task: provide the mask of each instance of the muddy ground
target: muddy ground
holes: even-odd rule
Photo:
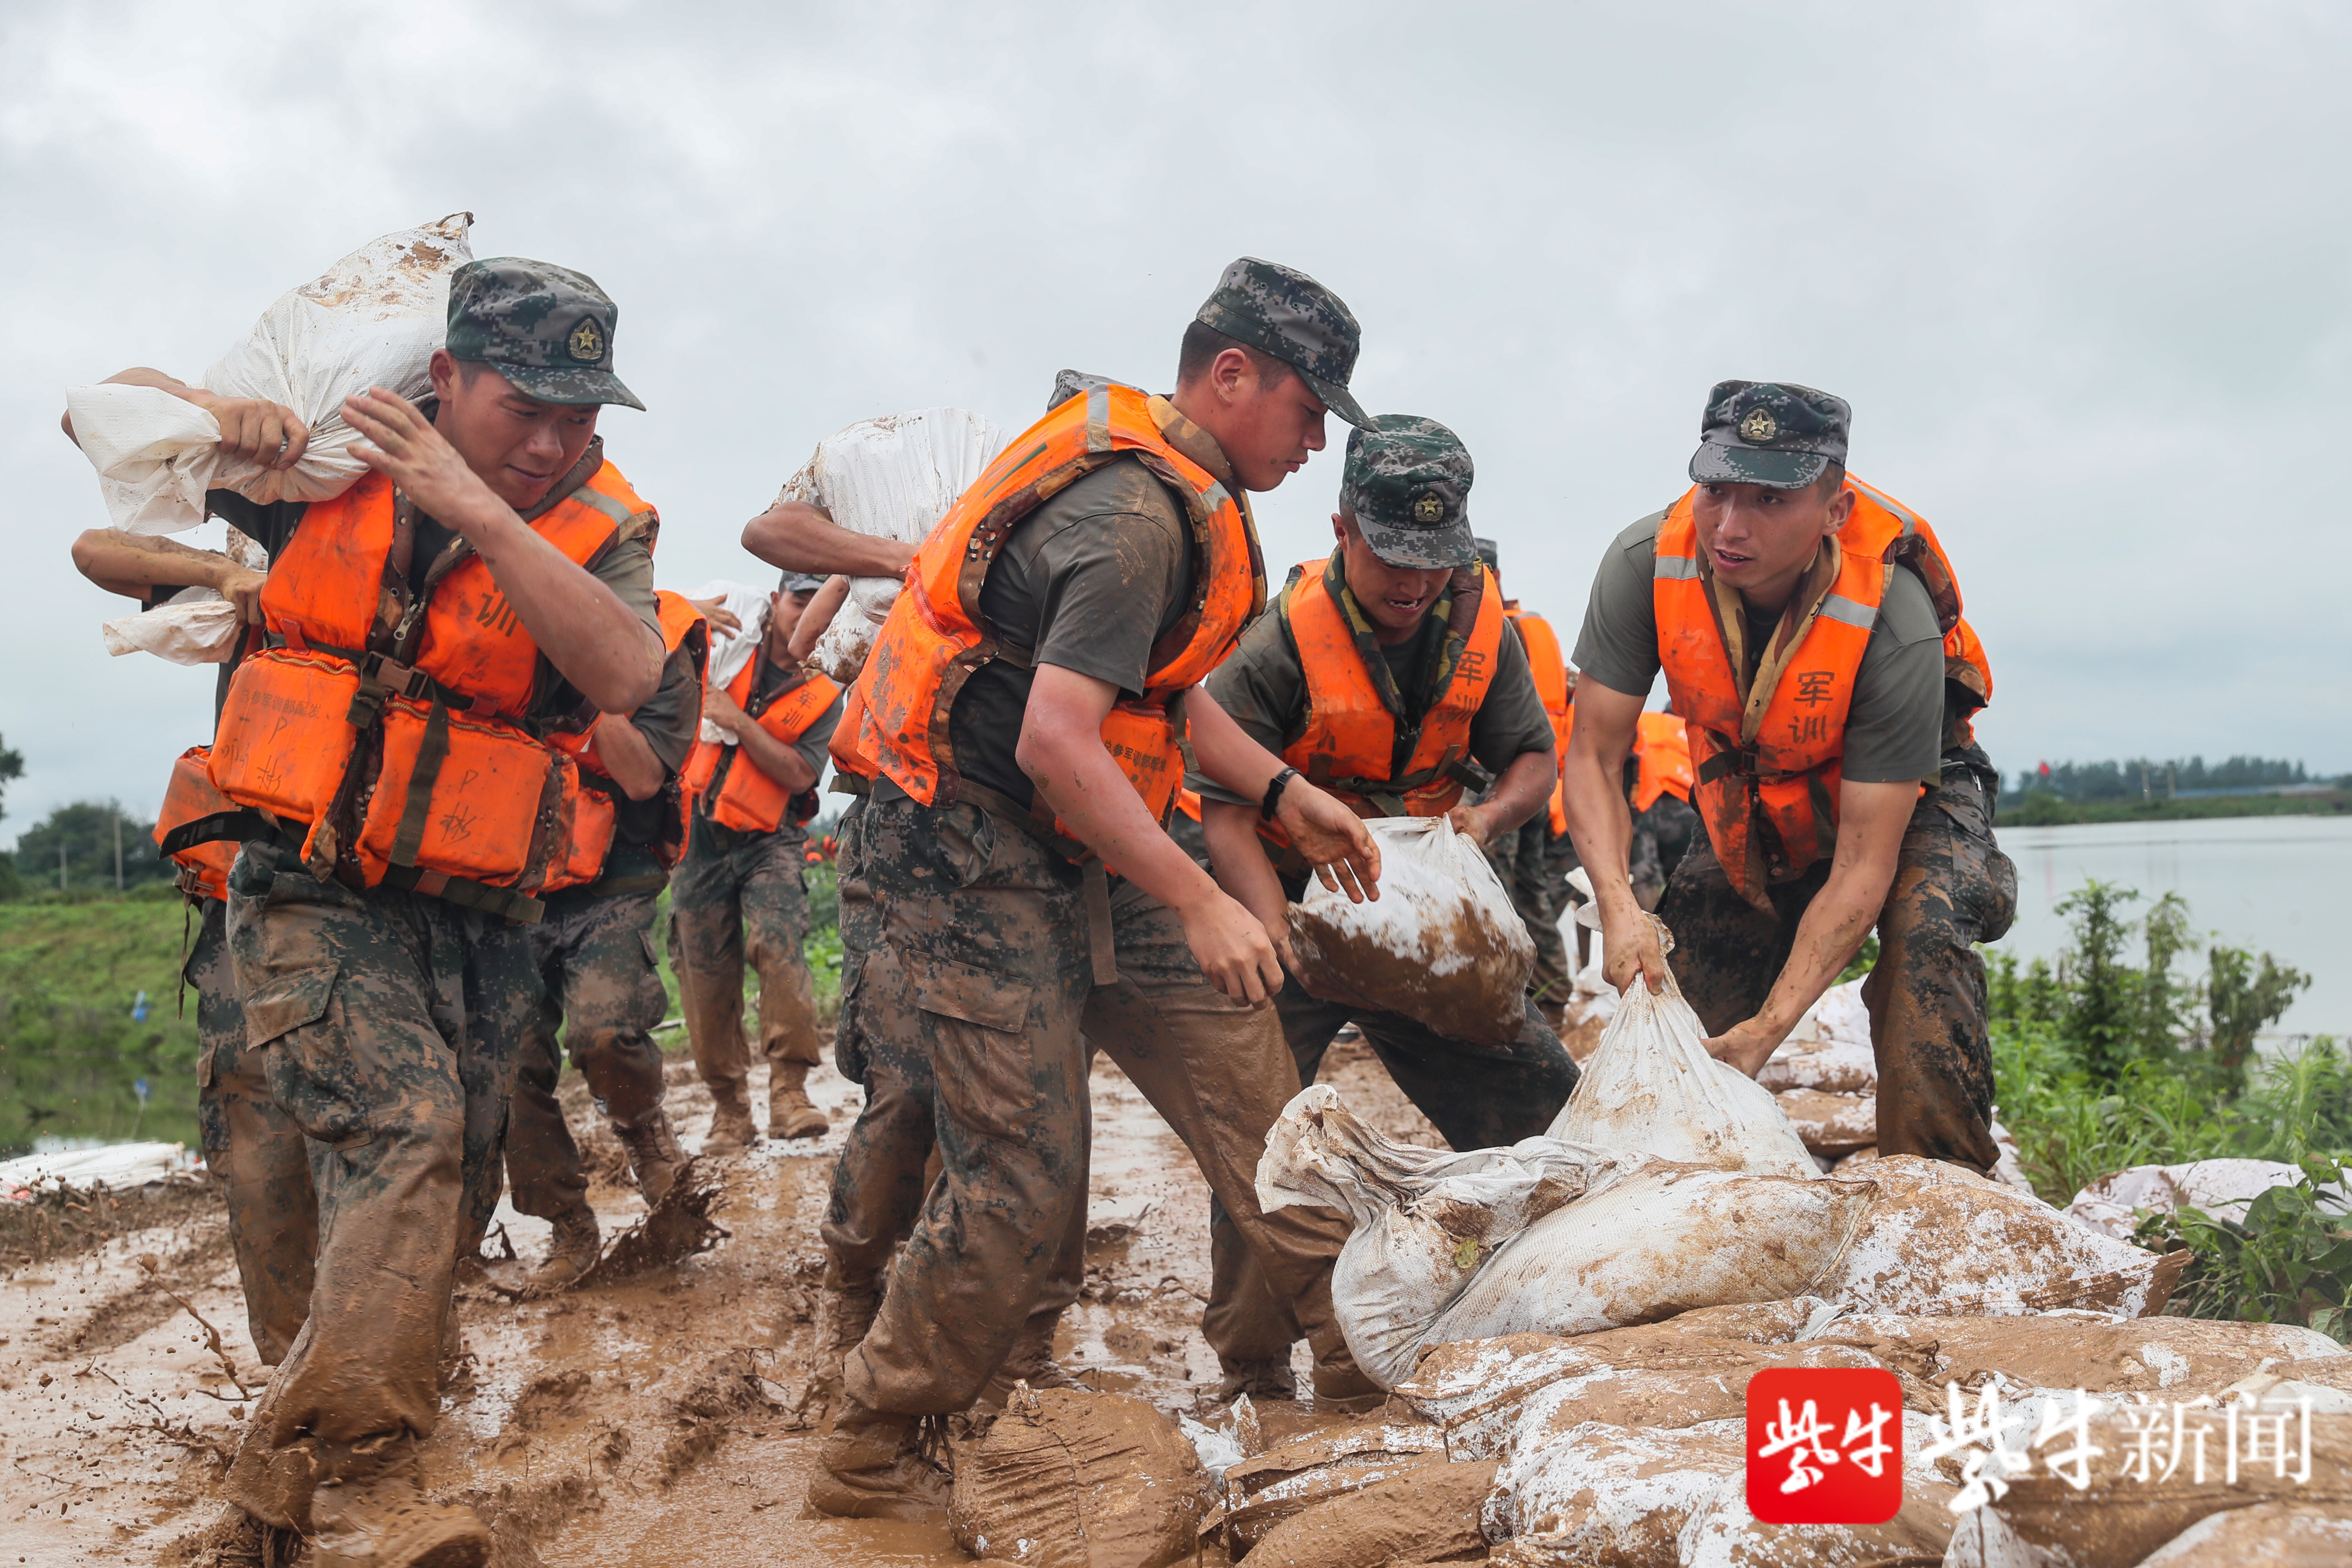
[[[860,1092],[825,1067],[809,1087],[835,1125],[821,1141],[761,1147],[721,1162],[727,1189],[710,1216],[730,1233],[711,1250],[670,1270],[541,1302],[501,1296],[544,1254],[549,1227],[501,1207],[486,1281],[460,1288],[459,1312],[472,1374],[445,1398],[441,1426],[425,1451],[434,1490],[471,1500],[499,1533],[504,1568],[662,1563],[667,1568],[964,1563],[944,1529],[803,1518],[801,1499],[814,1432],[799,1407],[806,1385],[823,1255],[817,1231],[834,1162]],[[209,1186],[58,1212],[47,1226],[18,1226],[0,1275],[0,1564],[178,1563],[219,1506],[217,1482],[259,1378],[217,1197]],[[1206,1189],[1180,1144],[1107,1058],[1097,1064],[1087,1298],[1066,1316],[1057,1354],[1093,1386],[1137,1394],[1168,1409],[1194,1409],[1219,1375],[1197,1324],[1207,1285]],[[1353,1106],[1391,1134],[1443,1146],[1360,1043],[1342,1043],[1323,1069]],[[589,1194],[612,1237],[645,1211],[575,1076],[567,1080],[567,1110],[602,1173]],[[672,1067],[671,1109],[690,1148],[707,1125],[710,1100],[684,1063]],[[1315,1424],[1303,1411],[1266,1409],[1270,1434]],[[222,1354],[214,1354],[197,1315],[219,1329]]]

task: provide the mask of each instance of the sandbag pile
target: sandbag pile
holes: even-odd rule
[[[2300,1182],[2304,1172],[2293,1163],[2245,1158],[2220,1158],[2167,1166],[2140,1166],[2108,1175],[2083,1188],[2064,1211],[2080,1223],[2118,1239],[2129,1239],[2141,1216],[2151,1213],[2170,1214],[2187,1207],[2226,1220],[2243,1220],[2247,1207],[2266,1190]],[[2319,1201],[2342,1212],[2352,1206],[2341,1184],[2332,1184]]]
[[[1449,1038],[1499,1044],[1515,1039],[1526,1023],[1526,987],[1534,965],[1534,946],[1522,920],[1482,852],[1443,817],[1399,817],[1367,821],[1382,855],[1378,897],[1360,904],[1310,878],[1302,901],[1289,906],[1289,932],[1298,978],[1315,998],[1404,1014]]]
[[[918,544],[1005,446],[1012,435],[978,414],[955,407],[939,407],[862,420],[822,440],[809,461],[785,483],[777,500],[803,502],[823,510],[837,527],[863,536]],[[814,645],[811,660],[831,677],[845,684],[856,678],[903,583],[898,578],[853,578],[848,599]]]
[[[341,494],[367,472],[349,449],[357,437],[340,417],[345,397],[374,386],[414,400],[428,395],[427,361],[445,341],[450,277],[472,258],[467,237],[473,214],[462,213],[383,235],[341,258],[319,277],[284,294],[201,380],[202,387],[226,397],[266,399],[289,407],[311,432],[302,458],[287,470],[219,457],[220,425],[211,413],[159,389],[110,383],[68,388],[68,405],[77,442],[96,470],[114,526],[134,534],[166,534],[195,528],[205,521],[205,491],[226,486],[259,502],[323,500]]]
[[[1033,1390],[1018,1384],[1004,1410],[982,1437],[958,1450],[949,1522],[958,1544],[977,1559],[1023,1563],[1027,1568],[1160,1568],[1191,1558],[1213,1499],[1197,1453],[1171,1418],[1133,1396],[1062,1389]]]

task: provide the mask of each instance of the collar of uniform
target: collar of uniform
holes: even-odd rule
[[[1149,397],[1147,406],[1163,436],[1182,455],[1207,471],[1230,491],[1234,484],[1231,464],[1213,436],[1186,417],[1166,397],[1154,393]]]
[[[1702,550],[1699,557],[1701,574],[1709,586],[1729,660],[1743,697],[1742,743],[1752,743],[1760,729],[1762,716],[1800,640],[1800,632],[1835,584],[1840,568],[1840,551],[1833,538],[1823,538],[1814,561],[1792,592],[1763,648],[1749,655],[1748,607],[1737,591],[1715,579]]]
[[[1414,635],[1420,636],[1433,620],[1439,627],[1434,637],[1424,641],[1412,692],[1402,691],[1370,621],[1345,580],[1344,551],[1335,549],[1327,566],[1325,589],[1339,605],[1369,675],[1385,707],[1399,722],[1399,735],[1403,743],[1399,758],[1408,754],[1434,694],[1443,688],[1466,640],[1467,628],[1455,629],[1453,615],[1466,575],[1459,572],[1451,578]]]

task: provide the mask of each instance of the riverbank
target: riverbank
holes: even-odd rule
[[[2092,802],[2069,802],[2047,792],[2031,791],[2020,801],[2013,797],[2001,800],[1999,818],[2002,826],[2036,827],[2120,822],[2158,821],[2281,816],[2334,816],[2352,813],[2352,793],[2333,789],[2321,792],[2291,795],[2263,794],[2188,798],[2157,798]]]

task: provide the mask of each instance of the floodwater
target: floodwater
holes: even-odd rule
[[[2018,865],[2019,904],[2015,925],[2000,947],[2025,958],[2053,956],[2070,940],[2066,922],[2055,906],[2090,877],[2114,883],[2144,895],[2134,914],[2168,891],[2187,900],[2193,929],[2221,943],[2270,953],[2314,979],[2276,1028],[2285,1033],[2352,1035],[2352,817],[2278,816],[2271,817],[2000,829],[1999,841]]]

